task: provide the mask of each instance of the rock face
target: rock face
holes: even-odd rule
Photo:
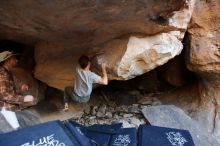
[[[211,1],[197,1],[192,17],[192,19],[188,29],[189,35],[189,44],[186,55],[187,67],[191,70],[198,73],[202,79],[203,85],[201,91],[200,90],[201,106],[200,115],[198,119],[208,130],[209,132],[213,133],[218,136],[220,136],[219,127],[219,121],[220,89],[219,91],[220,84],[219,80],[220,74],[220,35],[219,31],[220,25],[220,18],[219,14],[220,6],[220,1],[216,0]]]
[[[18,3],[14,1],[7,2],[7,1],[2,2],[0,8],[0,25],[1,35],[4,39],[17,40],[30,43],[41,41],[58,42],[71,42],[75,48],[80,48],[84,46],[91,46],[99,44],[120,36],[133,33],[149,34],[154,34],[167,31],[165,30],[178,30],[178,28],[186,28],[192,12],[192,5],[194,0],[190,1],[186,0],[166,0],[162,2],[159,0],[144,0],[138,1],[134,0],[128,1],[124,0],[104,1],[85,1],[81,0],[77,1],[72,0],[70,1],[56,1],[52,3],[47,1],[41,2],[34,0],[24,1],[24,0]]]
[[[197,114],[197,118],[198,122],[199,122],[204,125],[204,126],[208,131],[208,132],[212,133],[217,136],[220,137],[219,124],[220,126],[220,119],[219,115],[220,107],[219,109],[220,103],[220,76],[215,74],[202,74],[202,83],[200,86],[200,91],[199,93],[201,102],[200,100],[200,104],[199,111]]]
[[[188,68],[196,72],[207,72],[220,73],[220,63],[219,65],[220,57],[220,32],[219,28],[220,26],[220,18],[219,14],[220,6],[220,1],[216,0],[215,0],[207,2],[205,1],[198,1],[196,4],[189,29],[188,29],[190,40],[190,48],[188,56]]]
[[[157,67],[158,66],[162,65],[172,58],[179,54],[182,50],[183,47],[181,42],[174,36],[170,34],[166,33],[161,34],[149,37],[140,38],[133,36],[131,36],[126,44],[123,44],[123,39],[120,44],[119,42],[117,46],[113,46],[108,44],[106,49],[115,52],[119,50],[123,50],[122,53],[118,54],[115,53],[114,56],[118,55],[116,60],[112,59],[112,57],[107,54],[108,56],[105,57],[105,53],[103,56],[99,57],[97,61],[99,64],[104,61],[107,65],[107,66],[112,64],[113,65],[114,63],[114,68],[110,71],[116,76],[114,77],[119,79],[124,80],[130,79],[137,76],[149,71]],[[124,48],[120,48],[120,46],[127,46]],[[120,42],[120,39],[115,41]],[[109,42],[111,44],[115,44],[113,41],[113,43]]]
[[[37,66],[35,69],[35,77],[40,80],[48,84],[49,86],[58,88],[59,89],[63,90],[65,86],[69,86],[73,85],[74,75],[73,76],[74,70],[74,68],[76,68],[77,59],[78,59],[77,55],[68,54],[68,52],[65,53],[64,51],[62,52],[62,47],[56,44],[39,43],[36,47],[35,58],[37,61]],[[55,49],[52,48],[57,48]]]
[[[181,52],[183,46],[180,42],[183,37],[191,17],[195,0],[177,0],[171,1],[167,0],[162,2],[157,0],[139,1],[134,0],[128,1],[121,0],[119,1],[91,1],[87,2],[83,1],[57,1],[53,3],[32,0],[28,1],[23,1],[18,4],[14,1],[8,2],[2,2],[0,8],[0,29],[1,37],[8,39],[25,43],[35,45],[36,59],[35,77],[40,80],[55,88],[62,89],[66,86],[72,84],[73,79],[72,74],[78,56],[87,51],[91,51],[91,49],[82,49],[90,47],[95,50],[103,46],[108,45],[107,49],[105,49],[106,54],[112,54],[110,58],[103,58],[107,60],[112,58],[119,59],[114,61],[108,62],[108,70],[113,71],[110,76],[122,80],[126,80],[151,70],[158,66],[163,64]]]

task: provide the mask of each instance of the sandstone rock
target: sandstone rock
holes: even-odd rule
[[[108,110],[109,112],[113,113],[115,110],[115,108],[113,107],[109,107]]]
[[[99,111],[96,113],[96,115],[99,119],[100,118],[104,117],[104,113],[103,113]]]
[[[186,6],[184,7],[180,10],[179,11],[175,11],[172,17],[170,18],[169,19],[169,25],[179,28],[186,29],[190,20],[189,17],[190,19],[193,11],[194,11],[194,7],[196,2],[196,0],[192,0],[188,1],[185,1],[184,5]],[[175,31],[174,33],[176,33]]]
[[[104,116],[105,112],[106,114],[107,106],[103,104],[103,105],[100,106],[98,110],[98,112],[102,113]]]
[[[105,50],[110,56],[103,59],[107,61],[109,74],[110,79],[115,79],[126,80],[135,77],[163,64],[173,57],[178,53],[174,51],[176,47],[180,50],[179,45],[174,40],[181,41],[186,30],[191,17],[195,0],[163,1],[116,1],[111,2],[103,1],[95,1],[85,2],[81,0],[77,1],[57,1],[53,3],[47,2],[38,2],[32,0],[18,3],[14,2],[2,2],[0,8],[0,37],[3,39],[8,39],[24,43],[35,47],[35,58],[36,62],[35,77],[53,87],[63,90],[65,86],[73,85],[74,76],[73,73],[78,56],[90,50],[86,47],[98,48],[105,46]],[[166,50],[170,45],[172,49],[167,52],[172,57],[167,57],[166,51],[161,54],[161,50]],[[167,37],[168,40],[160,40],[165,34],[172,37]],[[155,50],[145,51],[152,46]],[[146,43],[147,40],[153,41],[154,44]],[[110,62],[111,58],[114,61]]]
[[[144,118],[141,114],[133,115],[135,114],[130,114],[122,112],[113,112],[112,114],[111,110],[108,110],[108,108],[112,108],[114,107],[110,107],[103,104],[103,105],[100,106],[106,106],[107,108],[106,113],[104,114],[99,111],[96,114],[98,115],[94,116],[93,117],[92,113],[88,114],[84,114],[80,117],[72,119],[73,120],[85,125],[100,124],[109,124],[123,122],[125,127],[134,127],[138,128],[139,123],[140,124],[144,124],[145,122]],[[117,107],[121,107],[121,109],[125,108],[125,106],[119,106]],[[140,106],[137,104],[132,105],[136,107]]]
[[[108,112],[105,114],[106,118],[110,118],[108,119],[112,118],[112,113],[110,112]]]
[[[122,51],[118,54],[114,53],[114,58],[112,57],[113,55],[106,54],[97,57],[97,61],[99,64],[103,62],[105,62],[110,70],[111,73],[116,76],[112,76],[117,79],[121,79],[125,80],[130,79],[149,71],[167,62],[167,61],[180,53],[182,49],[182,44],[176,37],[171,35],[167,33],[163,33],[158,35],[146,37],[141,37],[131,36],[128,40],[128,42],[123,40],[114,40],[107,43],[106,46],[101,46],[107,50],[111,49],[111,53],[121,50]],[[123,45],[121,44],[126,43]]]
[[[190,23],[188,31],[188,39],[189,43],[186,48],[187,48],[186,57],[187,67],[191,70],[199,74],[202,79],[203,87],[200,91],[200,95],[202,107],[199,113],[203,113],[197,119],[207,128],[209,132],[211,132],[220,137],[219,123],[219,119],[220,91],[219,93],[220,81],[219,83],[220,75],[220,32],[219,28],[220,26],[220,18],[219,14],[220,6],[220,1],[216,0],[211,1],[197,1],[192,17],[191,23]]]
[[[142,98],[138,100],[138,103],[144,105],[151,105],[153,101],[151,97],[145,96],[146,97],[142,97]]]
[[[160,101],[155,101],[151,104],[153,105],[151,106],[162,105],[162,102]]]
[[[104,120],[100,120],[99,119],[98,124],[106,124],[106,121]]]
[[[132,105],[132,106],[128,108],[128,112],[131,113],[140,113],[140,107],[139,109],[138,105],[133,106],[135,105]]]
[[[219,31],[220,23],[220,18],[219,14],[220,6],[220,1],[216,0],[212,1],[208,1],[210,2],[202,1],[197,1],[194,12],[193,11],[192,20],[189,29],[190,49],[188,49],[187,57],[187,65],[190,70],[197,72],[209,72],[220,73],[220,64],[219,66],[220,59],[219,61],[220,52],[219,47],[220,49],[220,39],[219,41],[220,35],[220,29]]]
[[[96,117],[94,116],[89,117],[90,120],[96,119]]]
[[[84,113],[88,115],[89,113],[90,115],[90,110],[91,112],[90,107],[91,106],[89,106],[85,108]]]
[[[58,1],[51,3],[47,1],[42,2],[38,2],[34,0],[27,1],[29,2],[23,1],[18,4],[16,1],[5,1],[1,3],[0,10],[0,23],[1,37],[30,44],[33,44],[39,41],[58,42],[62,42],[71,44],[72,48],[81,48],[84,46],[92,46],[103,43],[109,40],[126,34],[135,33],[149,34],[150,35],[162,32],[166,30],[178,30],[186,28],[192,12],[191,6],[193,1],[184,0],[174,1],[128,1],[89,1],[86,2],[82,0],[76,1]]]
[[[190,20],[195,0],[163,1],[116,1],[112,2],[102,1],[97,1],[85,2],[81,0],[76,2],[62,1],[52,3],[46,2],[38,2],[31,0],[28,2],[21,2],[18,4],[15,2],[2,2],[0,8],[0,28],[1,38],[15,41],[34,46],[35,52],[36,67],[34,73],[36,78],[52,87],[63,90],[65,86],[73,85],[74,76],[73,73],[78,57],[82,54],[90,50],[85,48],[98,48],[104,45],[106,51],[110,56],[103,60],[107,61],[110,79],[115,79],[126,80],[137,76],[155,68],[156,67],[163,64],[180,52],[182,48],[181,43],[177,40],[181,40]]]
[[[114,113],[113,118],[118,119],[119,119],[119,117],[116,113],[115,115]]]
[[[39,51],[35,51],[35,57],[37,64],[35,68],[34,76],[48,85],[52,87],[54,87],[55,84],[57,89],[59,89],[63,90],[67,86],[73,86],[74,75],[73,74],[76,67],[76,64],[78,57],[70,54],[63,56],[64,55],[59,56],[60,53],[65,53],[56,50],[58,50],[62,47],[58,46],[60,45],[54,44],[41,43],[36,46],[36,50],[38,50]],[[56,51],[58,52],[57,53],[59,54],[56,54]],[[58,49],[54,49],[54,48],[58,48]]]
[[[132,36],[128,39],[116,39],[112,40],[101,46],[101,48],[107,50],[111,50],[102,55],[97,57],[94,61],[96,72],[100,71],[98,64],[105,63],[107,67],[107,71],[110,79],[127,80],[133,78],[137,76],[145,73],[165,63],[170,59],[174,57],[180,53],[183,47],[181,42],[174,36],[168,33],[164,33],[153,36],[141,37]],[[78,57],[70,54],[75,52],[70,50],[68,54],[61,49],[65,46],[45,43],[41,43],[36,46],[37,47],[36,51],[35,56],[37,62],[35,72],[35,77],[53,87],[63,90],[67,86],[72,85],[74,81],[74,69],[76,66]],[[49,49],[54,47],[58,47],[59,49],[52,51],[46,51]],[[62,52],[62,55],[59,53]],[[56,72],[53,71],[56,70]]]
[[[99,107],[95,106],[92,108],[92,111],[91,113],[94,117],[96,115],[98,108]]]
[[[201,75],[203,79],[202,83],[200,83],[199,90],[200,101],[201,105],[200,109],[198,111],[197,116],[198,122],[199,122],[204,125],[205,128],[211,133],[212,133],[217,136],[220,137],[220,131],[219,127],[220,123],[219,113],[220,109],[219,110],[220,100],[220,78],[219,74],[210,74],[204,73],[206,74]]]
[[[45,83],[52,87],[63,90],[65,86],[73,85],[74,76],[73,73],[78,57],[82,54],[90,50],[85,48],[98,48],[104,46],[110,46],[105,48],[106,52],[112,56],[108,57],[103,60],[107,62],[110,79],[115,79],[126,80],[134,77],[153,69],[158,66],[163,64],[180,52],[182,48],[181,43],[177,40],[181,40],[189,22],[193,10],[194,0],[164,1],[116,1],[112,2],[102,1],[97,1],[85,2],[81,0],[76,2],[66,1],[59,1],[53,3],[45,2],[38,2],[32,0],[18,3],[4,1],[0,7],[0,28],[1,38],[15,41],[34,46],[35,50],[35,61],[36,59],[35,77]],[[152,41],[152,44],[147,41]],[[111,58],[114,61],[110,62]]]
[[[124,118],[128,118],[133,116],[133,114],[124,114],[123,116]]]
[[[92,119],[94,120],[91,120],[87,123],[90,125],[92,125],[96,124],[96,120]]]

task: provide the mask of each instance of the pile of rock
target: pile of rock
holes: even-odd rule
[[[97,106],[89,106],[85,107],[84,113],[82,117],[80,118],[71,119],[73,120],[84,125],[103,124],[122,123],[124,128],[131,127],[135,127],[137,128],[140,124],[144,124],[148,122],[146,120],[144,117],[141,112],[141,111],[144,107],[144,105],[137,104],[129,105],[116,106],[103,104]]]

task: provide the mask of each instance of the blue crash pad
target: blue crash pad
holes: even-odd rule
[[[117,134],[112,135],[110,145],[108,146],[137,146],[137,132],[136,128],[122,128],[124,129],[120,129],[122,130]]]
[[[141,125],[139,126],[138,135],[138,146],[195,146],[192,138],[189,132],[190,131],[180,129],[168,128],[155,126]]]
[[[95,143],[99,146],[137,146],[137,132],[136,128],[122,128],[122,123],[113,124],[109,125],[105,124],[95,124],[91,126],[86,127],[82,125],[72,121],[69,121],[68,124],[78,127],[91,141]],[[84,140],[87,141],[87,139]]]
[[[76,124],[72,124],[69,122],[65,122],[64,124],[69,131],[76,140],[80,145],[81,146],[95,146],[95,145],[82,131],[83,130],[81,126],[79,127],[78,127],[79,125],[78,123],[78,126],[73,126]]]
[[[47,145],[57,145],[76,146],[80,146],[76,141],[76,140],[68,131],[63,125],[60,121],[51,121],[53,122],[49,122],[33,126],[25,128],[15,131],[7,133],[1,134],[0,135],[0,146],[18,146]]]

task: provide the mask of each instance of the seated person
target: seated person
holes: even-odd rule
[[[21,126],[22,128],[22,124],[24,125],[23,127],[31,125],[31,124],[29,121],[26,123],[24,119],[28,120],[29,119],[24,117],[22,117],[21,107],[23,109],[25,104],[33,102],[34,98],[33,96],[29,95],[24,96],[21,94],[25,92],[29,89],[28,85],[21,83],[19,83],[19,87],[16,87],[16,78],[14,78],[12,73],[11,70],[16,66],[18,61],[16,57],[15,56],[19,54],[15,54],[9,51],[4,51],[0,53],[0,112],[4,107],[4,110],[13,111],[15,112],[17,117],[18,117],[18,121],[22,121]],[[31,117],[35,117],[34,115]],[[28,123],[30,124],[26,125]]]

